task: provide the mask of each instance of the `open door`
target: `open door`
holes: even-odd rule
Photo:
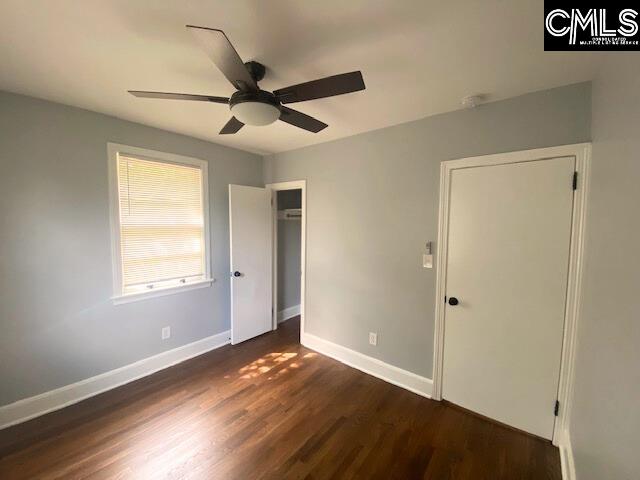
[[[236,344],[264,333],[272,329],[272,252],[271,191],[263,188],[234,185],[229,185],[230,256],[231,272],[231,343]]]

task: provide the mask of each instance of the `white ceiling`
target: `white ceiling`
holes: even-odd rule
[[[463,95],[485,93],[491,101],[591,79],[596,66],[596,56],[588,53],[555,53],[543,51],[543,2],[534,0],[435,1],[419,0],[255,0],[251,1],[205,0],[1,0],[0,11],[0,89],[45,98],[258,153],[279,152],[458,109]],[[367,89],[363,92],[289,105],[330,124],[322,133],[312,134],[281,122],[265,127],[245,127],[236,135],[220,136],[216,134],[231,116],[226,106],[207,103],[134,98],[125,91],[135,89],[230,96],[234,90],[184,28],[186,23],[223,29],[245,61],[258,60],[269,68],[261,87],[267,90],[348,71],[362,70]]]

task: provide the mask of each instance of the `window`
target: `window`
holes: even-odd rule
[[[145,298],[210,284],[208,252],[207,163],[200,160],[114,144],[109,144],[110,187],[115,300]]]

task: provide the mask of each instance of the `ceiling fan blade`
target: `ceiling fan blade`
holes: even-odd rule
[[[187,25],[186,27],[190,30],[210,58],[224,75],[234,86],[238,90],[246,92],[249,91],[257,91],[258,87],[255,81],[250,74],[239,55],[223,31],[209,28]]]
[[[308,131],[315,133],[319,132],[328,126],[328,125],[314,118],[296,110],[291,109],[287,107],[281,107],[281,115],[279,119],[285,122]]]
[[[238,132],[244,125],[245,124],[241,122],[234,117],[232,117],[225,125],[219,133],[220,134],[234,134]]]
[[[360,71],[356,71],[348,73],[336,75],[283,88],[273,92],[276,97],[284,104],[329,97],[364,90],[365,86],[362,75]]]
[[[206,101],[216,103],[228,104],[230,98],[226,97],[220,97],[203,95],[199,95],[175,93],[160,92],[140,91],[129,91],[129,93],[137,97],[144,98],[170,99],[181,100]]]

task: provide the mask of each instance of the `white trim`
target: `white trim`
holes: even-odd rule
[[[321,338],[309,333],[305,333],[301,338],[301,342],[304,346],[359,370],[363,372],[427,398],[431,398],[432,388],[432,380],[389,364],[378,359],[368,356],[356,351]]]
[[[277,312],[277,323],[281,323],[287,320],[300,314],[301,307],[299,304],[294,306],[286,308]]]
[[[575,360],[577,349],[577,342],[578,324],[580,317],[580,308],[582,301],[582,284],[584,263],[585,238],[587,215],[587,203],[590,184],[591,144],[582,144],[582,151],[576,154],[576,170],[578,174],[578,185],[574,195],[574,206],[572,222],[572,238],[570,248],[570,257],[563,344],[558,392],[558,399],[560,403],[559,413],[554,426],[554,440],[559,431],[563,433],[565,441],[570,443],[569,431],[572,406],[575,370]],[[558,445],[555,439],[553,444]]]
[[[111,297],[114,305],[118,305],[135,302],[157,297],[171,295],[197,289],[209,287],[214,281],[214,279],[205,279],[181,285],[156,289],[151,291],[127,294],[119,296],[115,296]]]
[[[560,453],[561,467],[562,480],[576,480],[575,466],[569,430],[564,430],[559,439],[558,444]]]
[[[554,426],[553,444],[557,445],[563,431],[567,431],[571,407],[574,363],[581,288],[587,196],[589,183],[589,172],[591,145],[586,143],[467,158],[442,162],[440,173],[439,228],[438,232],[436,298],[434,341],[434,372],[433,399],[442,400],[444,329],[444,314],[443,301],[445,293],[448,226],[447,222],[449,207],[449,189],[451,172],[455,169],[532,161],[561,157],[575,157],[578,176],[578,187],[574,194],[567,294],[561,364],[558,392],[558,399],[561,407]]]
[[[146,292],[142,294],[123,294],[122,279],[122,264],[121,257],[119,201],[117,170],[117,160],[119,154],[134,156],[140,158],[169,163],[191,165],[200,168],[202,172],[202,193],[205,249],[205,269],[203,282],[213,282],[211,271],[211,251],[209,189],[208,182],[208,162],[200,159],[174,154],[109,142],[107,146],[109,202],[110,216],[111,244],[111,253],[113,281],[113,304],[119,304],[161,296],[185,290],[192,290],[194,285],[188,285],[163,289],[167,293]]]
[[[162,370],[230,343],[230,331],[225,331],[218,334],[161,353],[104,373],[34,396],[0,407],[0,429],[15,425],[73,404]]]
[[[277,293],[277,197],[276,191],[287,190],[301,189],[302,193],[301,206],[302,217],[301,218],[301,270],[300,293],[300,338],[301,344],[305,329],[305,324],[306,282],[306,232],[307,220],[306,197],[306,180],[299,180],[267,184],[265,187],[272,190],[272,210],[273,214],[272,235],[272,248],[273,256],[272,260],[273,264],[272,271],[273,317],[273,330],[277,329],[277,314],[278,310]]]

